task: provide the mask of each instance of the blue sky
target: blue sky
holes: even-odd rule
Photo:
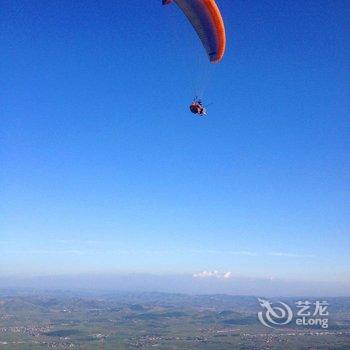
[[[1,77],[0,107],[1,121],[1,176],[0,275],[80,273],[85,272],[109,273],[114,272],[191,273],[205,270],[231,271],[233,275],[263,278],[308,279],[319,281],[350,281],[349,151],[350,51],[349,1],[218,1],[226,23],[228,42],[226,55],[220,66],[210,67],[192,29],[176,6],[162,7],[159,1],[85,1],[3,0],[0,13]],[[189,113],[188,106],[195,93],[194,84],[200,71],[211,77],[203,99],[211,104],[207,119],[197,119]]]

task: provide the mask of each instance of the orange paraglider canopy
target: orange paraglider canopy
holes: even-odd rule
[[[197,33],[202,43],[205,48],[211,62],[216,63],[220,62],[224,55],[226,44],[226,37],[224,23],[222,16],[215,0],[162,0],[164,6],[165,5],[175,2],[185,14]]]

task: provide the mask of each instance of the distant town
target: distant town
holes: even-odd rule
[[[350,349],[350,298],[330,298],[330,324],[328,329],[313,327],[299,327],[291,325],[272,328],[266,327],[259,323],[257,316],[260,307],[256,297],[217,295],[201,295],[193,296],[182,294],[148,293],[91,293],[60,291],[48,291],[2,290],[0,294],[0,349],[40,349],[49,348],[68,349],[72,348],[81,349],[155,349],[287,349]],[[284,298],[284,302],[295,303],[295,298]]]

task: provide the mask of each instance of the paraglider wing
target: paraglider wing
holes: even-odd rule
[[[220,62],[224,55],[226,43],[226,39],[224,23],[219,9],[215,1],[216,0],[163,0],[163,6],[174,2],[177,4],[187,17],[197,33],[212,63],[216,63]]]

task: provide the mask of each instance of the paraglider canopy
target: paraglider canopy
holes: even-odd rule
[[[221,61],[224,55],[226,44],[226,37],[224,23],[219,9],[215,1],[216,0],[162,0],[163,5],[167,5],[173,2],[177,4],[187,17],[190,22],[197,33],[208,55],[210,62],[217,63]]]

